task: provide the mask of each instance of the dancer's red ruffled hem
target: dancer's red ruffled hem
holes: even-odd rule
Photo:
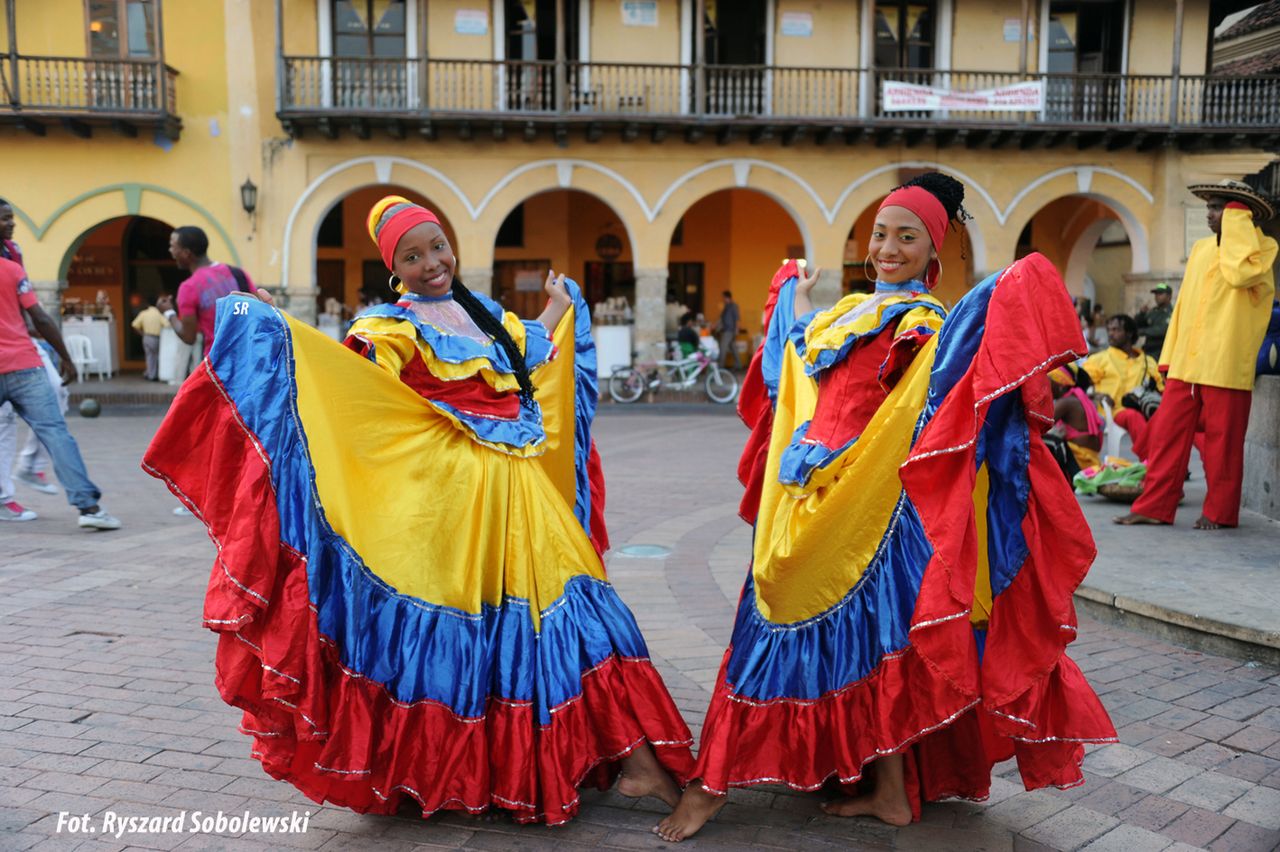
[[[682,784],[691,776],[691,735],[649,660],[610,657],[582,676],[582,694],[554,709],[551,724],[539,727],[532,704],[491,699],[483,717],[461,717],[437,702],[398,703],[382,686],[342,667],[335,648],[319,633],[308,595],[305,558],[279,541],[279,523],[267,455],[241,421],[207,365],[183,385],[178,401],[188,413],[180,430],[167,419],[144,457],[144,468],[166,481],[175,494],[205,522],[218,551],[205,601],[204,626],[219,633],[216,686],[225,701],[244,710],[242,731],[254,737],[253,753],[272,776],[289,782],[314,800],[332,802],[360,812],[394,813],[405,796],[418,802],[425,815],[444,808],[477,811],[492,807],[510,809],[520,821],[561,824],[577,813],[579,784],[610,785],[617,773],[619,760],[647,741],[662,765]]]
[[[867,764],[889,754],[904,754],[908,760],[906,777],[914,818],[919,819],[922,802],[953,798],[982,801],[989,795],[992,769],[997,763],[1016,756],[1026,790],[1082,784],[1083,743],[1115,741],[1111,723],[1078,669],[1064,654],[1057,666],[1022,703],[998,710],[960,689],[910,647],[905,652],[885,658],[873,674],[838,691],[811,701],[784,699],[757,703],[733,694],[722,673],[708,713],[694,775],[706,791],[723,796],[730,788],[774,783],[805,791],[818,790],[831,781],[852,789],[862,780]],[[1031,718],[1014,719],[1009,711],[1021,711]]]

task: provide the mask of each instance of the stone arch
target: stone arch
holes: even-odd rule
[[[38,225],[27,212],[18,217],[32,232],[37,242],[66,248],[61,252],[34,252],[28,254],[28,271],[33,280],[64,281],[72,258],[88,234],[99,225],[112,219],[128,216],[142,216],[162,221],[195,224],[205,228],[210,238],[210,253],[236,264],[240,263],[239,253],[229,234],[218,218],[198,202],[163,186],[139,183],[115,183],[91,189],[63,203]]]
[[[567,159],[540,161],[523,165],[511,171],[492,187],[477,207],[472,241],[486,247],[491,254],[499,229],[508,216],[517,206],[536,196],[560,190],[573,190],[589,194],[606,205],[616,214],[631,246],[634,265],[639,266],[647,252],[651,229],[638,227],[649,221],[649,208],[635,186],[613,170],[588,161]]]
[[[313,254],[321,223],[334,205],[353,192],[371,185],[388,184],[408,187],[441,206],[439,212],[459,229],[459,239],[465,242],[467,229],[460,226],[472,220],[472,205],[456,184],[443,173],[429,166],[406,158],[387,156],[363,156],[344,161],[326,170],[311,181],[300,195],[287,216],[281,246],[281,286],[292,295],[310,295],[315,289]],[[304,284],[298,284],[300,274],[304,275]]]
[[[658,263],[665,264],[670,241],[676,227],[688,210],[704,198],[721,190],[742,189],[758,192],[780,205],[799,229],[807,258],[814,258],[830,221],[830,217],[817,192],[800,176],[782,166],[754,159],[727,159],[704,164],[685,173],[670,184],[656,204],[652,223],[655,236],[663,251]]]
[[[1015,239],[1041,210],[1058,199],[1072,196],[1086,198],[1101,203],[1114,212],[1124,228],[1129,239],[1132,254],[1130,274],[1147,274],[1151,268],[1151,253],[1149,237],[1144,218],[1135,211],[1149,214],[1155,203],[1151,194],[1133,179],[1112,170],[1090,167],[1076,167],[1054,171],[1032,182],[1013,199],[1005,212],[1005,231]]]

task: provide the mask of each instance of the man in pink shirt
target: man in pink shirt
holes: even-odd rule
[[[57,399],[23,317],[24,310],[38,333],[53,346],[61,360],[61,372],[65,381],[74,375],[73,363],[56,323],[41,307],[21,265],[7,259],[0,259],[0,404],[11,403],[15,412],[27,423],[51,456],[57,477],[65,489],[68,501],[80,511],[79,527],[106,530],[118,529],[122,524],[99,506],[100,491],[88,477],[78,446],[68,430]]]
[[[173,231],[170,238],[170,253],[178,267],[190,273],[190,277],[181,283],[178,290],[176,311],[171,297],[163,296],[157,302],[157,307],[166,315],[181,341],[194,345],[197,333],[203,336],[203,356],[207,356],[213,342],[217,300],[234,292],[258,293],[257,289],[246,273],[235,267],[211,261],[207,255],[208,239],[204,231],[197,226],[180,226]]]

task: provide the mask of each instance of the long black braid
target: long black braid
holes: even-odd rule
[[[492,338],[495,343],[503,348],[513,369],[520,389],[519,398],[526,407],[533,408],[535,389],[524,355],[499,318],[495,317],[488,309],[456,276],[452,283],[452,297],[466,312],[480,329]]]

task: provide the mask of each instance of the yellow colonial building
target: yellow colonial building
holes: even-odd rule
[[[550,266],[579,280],[593,303],[624,296],[634,308],[638,343],[661,341],[667,293],[714,318],[724,289],[736,293],[749,333],[773,271],[784,256],[804,255],[823,269],[822,298],[865,284],[863,261],[871,216],[886,191],[923,169],[941,169],[965,183],[971,222],[944,254],[942,298],[954,300],[981,276],[1034,249],[1056,261],[1074,294],[1114,310],[1137,307],[1155,280],[1178,280],[1190,243],[1204,232],[1203,208],[1184,185],[1258,172],[1280,144],[1280,78],[1209,74],[1215,27],[1250,3],[1168,0],[274,0],[7,0],[0,133],[7,163],[0,193],[16,210],[28,272],[46,301],[73,313],[101,300],[122,320],[182,277],[166,256],[170,228],[195,223],[211,236],[211,257],[241,265],[297,315],[313,320],[331,298],[350,306],[385,289],[386,273],[364,231],[364,214],[379,194],[399,190],[440,212],[456,249],[464,282],[526,313],[537,309],[539,276]],[[127,366],[141,355],[122,321],[114,358]]]

